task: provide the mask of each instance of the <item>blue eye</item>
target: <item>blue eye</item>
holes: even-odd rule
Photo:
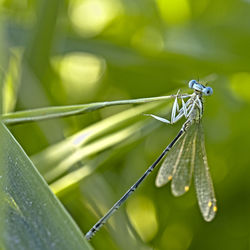
[[[211,87],[207,87],[205,88],[204,88],[202,92],[205,94],[203,95],[209,96],[213,94],[213,89]]]
[[[194,84],[197,84],[197,81],[195,80],[190,80],[188,84],[189,86],[189,88],[193,88]]]

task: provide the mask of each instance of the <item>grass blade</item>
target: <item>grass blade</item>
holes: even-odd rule
[[[72,219],[68,214],[59,201],[50,190],[45,182],[20,146],[3,124],[0,123],[0,190],[0,247],[6,249],[82,249],[91,249],[80,231]]]
[[[139,104],[157,101],[163,101],[175,97],[172,95],[167,96],[163,96],[157,97],[145,98],[126,100],[122,100],[106,102],[99,102],[87,104],[76,105],[62,106],[48,107],[36,109],[21,111],[5,114],[2,117],[2,121],[7,125],[12,125],[22,123],[31,122],[49,119],[56,118],[65,117],[75,115],[84,114],[90,112],[107,107],[119,105],[135,104]]]

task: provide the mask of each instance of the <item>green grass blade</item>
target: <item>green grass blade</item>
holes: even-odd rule
[[[107,118],[88,127],[68,138],[58,143],[47,148],[43,151],[33,156],[32,159],[39,171],[49,179],[46,180],[51,180],[57,177],[72,166],[76,161],[80,160],[109,147],[130,136],[136,125],[133,127],[128,128],[128,122],[144,119],[146,118],[142,116],[143,113],[147,113],[155,109],[163,106],[161,103],[149,103],[131,108]],[[98,138],[117,129],[121,130],[114,133],[103,138]],[[164,109],[167,111],[166,104],[164,104]],[[120,127],[125,125],[125,129]],[[91,140],[93,142],[89,144]],[[73,154],[76,157],[72,157]]]
[[[85,162],[82,166],[75,170],[63,176],[50,184],[50,187],[57,196],[64,192],[65,190],[69,189],[80,182],[85,178],[92,174],[100,167],[107,164],[112,161],[112,159],[121,157],[121,153],[123,156],[127,152],[126,148],[128,148],[131,144],[136,142],[150,133],[155,129],[161,125],[160,123],[156,123],[153,121],[149,123],[144,123],[141,128],[137,124],[130,128],[131,136],[123,141],[119,142],[119,144],[115,147],[110,148],[110,149],[98,154],[92,159]]]
[[[143,123],[139,122],[137,123],[119,131],[106,136],[87,145],[81,148],[80,148],[61,161],[57,166],[48,172],[44,175],[45,179],[50,182],[52,180],[56,178],[67,171],[69,168],[78,162],[88,157],[98,153],[106,149],[116,145],[120,143],[126,139],[131,137],[134,133],[142,128],[143,124]]]
[[[122,100],[106,102],[98,102],[94,103],[77,105],[63,106],[48,107],[36,109],[21,111],[16,112],[3,115],[2,118],[3,122],[7,125],[19,124],[20,123],[31,122],[49,119],[69,116],[83,114],[90,112],[107,107],[111,106],[133,104],[139,104],[157,101],[163,101],[175,97],[172,95],[167,96],[163,96],[157,97],[145,98],[126,100]]]
[[[61,249],[91,249],[79,229],[58,200],[50,190],[25,153],[17,142],[3,124],[0,123],[0,190],[0,243],[1,249]]]

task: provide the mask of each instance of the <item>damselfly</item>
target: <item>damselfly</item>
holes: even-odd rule
[[[180,95],[178,91],[172,109],[171,121],[161,117],[151,114],[148,115],[162,122],[170,124],[175,123],[185,116],[186,120],[178,134],[157,159],[138,180],[114,205],[89,231],[85,236],[88,240],[92,238],[95,233],[99,230],[112,215],[128,198],[137,188],[143,181],[153,170],[167,153],[171,148],[172,150],[163,162],[156,179],[156,186],[160,187],[164,185],[169,181],[172,180],[171,186],[173,195],[180,196],[189,190],[193,173],[194,173],[194,179],[199,206],[204,219],[207,221],[211,221],[214,217],[217,211],[216,200],[211,177],[209,171],[204,141],[204,136],[201,123],[201,119],[203,115],[203,95],[210,96],[213,92],[212,88],[203,85],[192,79],[189,83],[189,87],[195,91],[191,94]],[[181,109],[178,103],[178,99],[181,99]]]

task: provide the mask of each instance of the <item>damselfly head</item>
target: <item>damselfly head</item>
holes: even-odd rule
[[[213,94],[213,89],[210,87],[205,86],[199,83],[195,80],[190,80],[189,83],[189,88],[190,88],[203,93],[205,96],[209,96]]]

